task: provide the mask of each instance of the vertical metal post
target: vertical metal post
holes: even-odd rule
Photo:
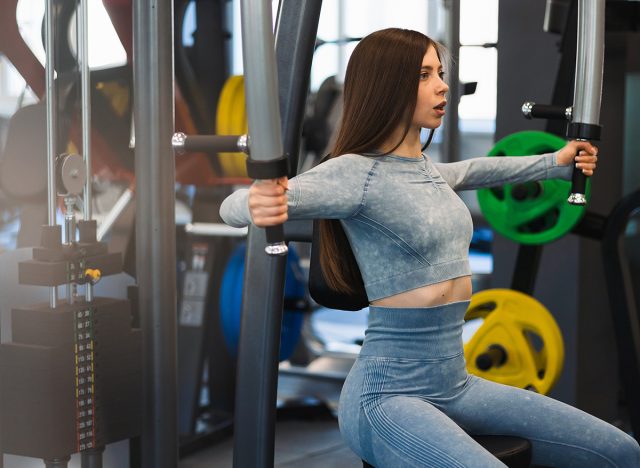
[[[450,65],[451,70],[447,70],[449,78],[449,92],[447,98],[450,104],[450,109],[447,113],[445,119],[445,123],[443,145],[443,162],[455,162],[460,160],[460,138],[458,109],[460,98],[459,62],[460,46],[460,0],[445,0],[445,5],[447,9],[447,46],[452,58]]]
[[[605,14],[605,0],[579,0],[578,5],[576,65],[572,121],[569,125],[567,135],[571,139],[584,140],[600,140],[600,127],[599,122],[602,91],[604,52]],[[569,204],[586,205],[586,176],[578,169],[574,167],[571,193],[568,199]]]
[[[134,90],[136,201],[136,262],[140,317],[143,334],[143,386],[142,459],[144,468],[174,468],[178,462],[177,411],[177,354],[176,276],[175,203],[175,160],[170,140],[174,130],[173,2],[160,0],[135,0],[133,11],[134,39]]]
[[[88,7],[87,0],[80,0],[78,23],[78,52],[81,80],[82,154],[85,165],[86,176],[85,177],[85,184],[83,192],[83,219],[86,221],[90,220],[92,215],[92,175],[91,152],[91,102],[89,56],[88,52],[89,46],[88,13]],[[93,299],[93,284],[89,281],[85,287],[85,300],[90,303]]]
[[[298,166],[300,143],[303,122],[310,79],[310,74],[322,0],[280,0],[280,15],[276,26],[275,43],[275,48],[278,82],[279,100],[282,134],[282,142],[284,153],[288,155],[291,175],[296,175]],[[343,39],[344,33],[340,34],[339,39]]]
[[[57,154],[57,99],[55,87],[54,34],[54,21],[53,0],[47,0],[45,4],[45,38],[46,60],[45,66],[46,72],[46,104],[47,126],[47,173],[48,189],[47,193],[48,213],[48,224],[52,226],[56,224],[56,206],[57,194],[56,185],[55,162]],[[57,308],[57,287],[50,287],[49,296],[49,303],[51,308]]]
[[[576,65],[574,99],[572,117],[572,123],[586,124],[599,126],[602,91],[604,52],[604,30],[605,0],[579,0],[578,5],[578,23]]]
[[[104,447],[98,447],[100,448],[91,449],[81,452],[81,468],[103,468],[103,457]]]
[[[265,468],[273,465],[275,437],[275,420],[279,343],[282,318],[286,257],[265,255],[266,231],[251,226],[249,231],[244,283],[240,345],[238,355],[234,437],[234,468]],[[271,2],[267,0],[241,0],[241,21],[246,100],[251,142],[251,158],[258,160],[275,159],[283,154],[282,147],[271,6]]]
[[[285,258],[265,255],[263,247],[266,239],[265,231],[251,227],[249,233],[244,283],[243,306],[236,392],[234,455],[234,468],[264,468],[273,466],[279,345],[284,289]],[[259,104],[247,88],[247,103],[258,107],[248,107],[252,142],[251,155],[255,158],[255,151],[264,151],[268,157],[284,153],[297,157],[303,110],[308,89],[309,77],[321,5],[321,0],[282,0],[278,24],[276,57],[278,70],[279,88],[269,90],[268,102]],[[256,0],[243,2],[243,37],[246,79],[258,79],[272,72],[268,67],[273,67],[273,40],[271,36],[271,6],[269,1]],[[269,132],[283,132],[284,148],[280,147],[280,134],[271,134],[266,142],[259,140],[255,130],[261,126],[263,131],[267,125],[271,125]],[[260,26],[248,23],[248,18],[259,18]],[[277,114],[278,96],[281,104],[281,115]],[[248,29],[255,33],[248,38],[244,35]],[[259,118],[251,121],[252,112]],[[265,117],[265,112],[271,112],[270,117]]]

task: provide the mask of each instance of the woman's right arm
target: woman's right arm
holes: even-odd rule
[[[220,208],[220,214],[225,223],[235,227],[243,227],[253,222],[258,226],[268,226],[280,224],[288,219],[344,219],[356,214],[362,204],[364,189],[375,161],[359,155],[344,155],[329,160],[300,175],[288,180],[284,178],[276,180],[254,182],[250,188],[238,190],[224,200]]]

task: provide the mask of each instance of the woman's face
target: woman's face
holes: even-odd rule
[[[434,47],[430,45],[423,59],[420,74],[417,103],[412,122],[413,126],[432,129],[439,127],[445,114],[444,108],[446,104],[446,100],[445,96],[449,88],[447,84],[442,79],[444,75],[441,63]]]

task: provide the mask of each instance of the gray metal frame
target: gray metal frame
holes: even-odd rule
[[[279,347],[284,288],[285,257],[265,255],[264,246],[266,239],[264,230],[250,227],[245,271],[241,331],[237,373],[234,452],[234,468],[257,468],[273,466],[274,457],[276,401]],[[310,71],[322,0],[282,0],[276,36],[278,73],[282,76],[279,89],[281,107],[283,139],[288,145],[283,149],[293,160],[297,160],[298,145],[302,122],[301,116],[308,89]],[[261,0],[243,2],[243,41],[245,51],[253,49],[251,39],[244,36],[246,29],[260,26],[246,21],[246,16],[265,16],[260,22],[266,30],[261,31],[267,39],[261,39],[270,58],[273,51],[270,2]],[[262,145],[253,125],[261,125],[260,121],[252,120],[252,112],[267,112],[252,106],[248,108],[251,139],[251,153],[253,158]],[[248,69],[245,61],[246,79],[260,79],[260,68]],[[272,90],[268,105],[278,106],[276,90]],[[252,102],[253,96],[247,88],[247,103]],[[270,128],[280,130],[280,117],[277,125]],[[271,157],[282,154],[272,151]],[[291,68],[294,63],[296,67],[295,74]]]
[[[143,334],[143,412],[141,448],[144,468],[174,468],[178,462],[177,411],[177,350],[175,200],[175,162],[170,140],[174,126],[173,2],[157,0],[135,0],[133,9],[134,51],[134,78],[136,206],[136,265],[140,315]]]
[[[57,196],[56,185],[55,162],[57,150],[57,121],[56,117],[57,103],[57,99],[55,86],[54,35],[54,14],[52,1],[45,2],[45,39],[46,59],[45,66],[47,131],[47,179],[48,183],[47,192],[48,224],[53,227],[56,223],[56,204]],[[49,302],[51,308],[57,307],[58,295],[57,287],[50,287]]]
[[[572,116],[574,123],[579,123],[595,125],[599,125],[602,90],[604,56],[605,10],[605,0],[578,0],[578,26],[575,83]]]

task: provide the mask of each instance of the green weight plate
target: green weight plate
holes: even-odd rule
[[[491,226],[498,232],[508,238],[522,244],[538,245],[548,243],[558,239],[571,231],[585,213],[585,206],[570,205],[567,200],[571,187],[571,181],[554,179],[522,184],[511,184],[477,191],[478,201],[483,214]],[[497,142],[488,155],[494,157],[542,154],[560,149],[567,143],[564,139],[549,133],[537,131],[525,131],[512,134]],[[589,198],[590,182],[587,180],[586,193],[587,199]]]

